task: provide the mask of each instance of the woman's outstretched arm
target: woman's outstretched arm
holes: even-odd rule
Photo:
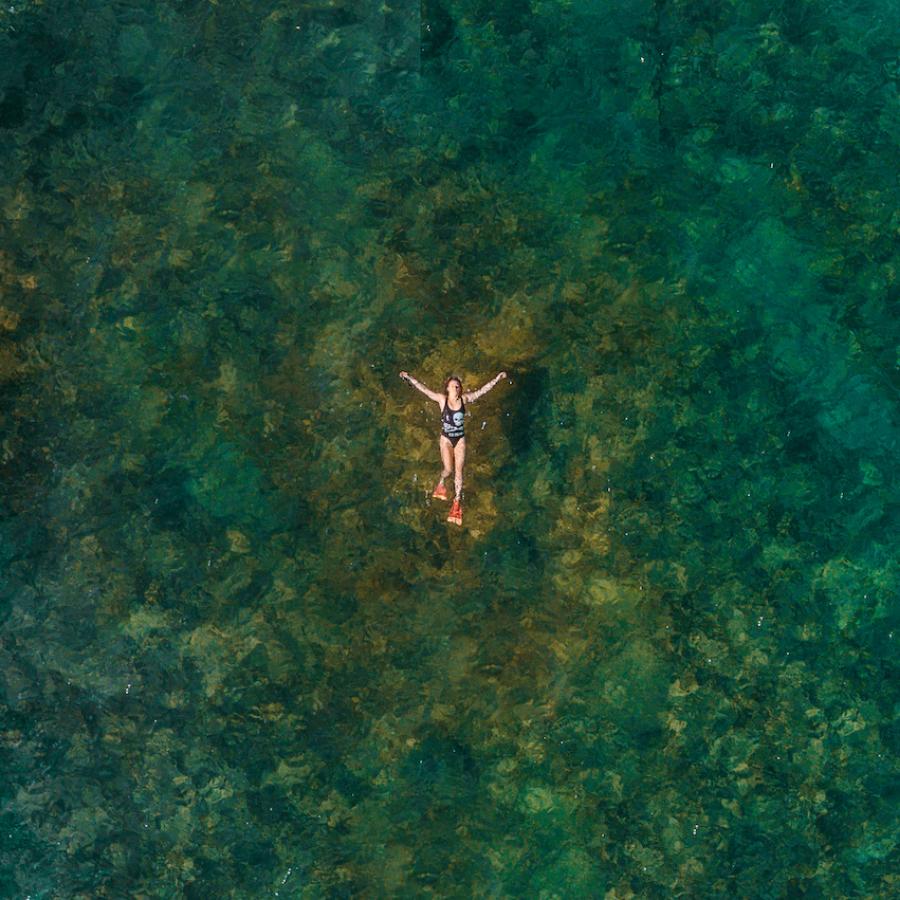
[[[472,392],[466,392],[463,396],[464,402],[471,402],[477,400],[489,391],[501,380],[507,376],[506,371],[502,371],[489,382],[477,390]]]
[[[402,379],[406,381],[418,390],[434,401],[441,403],[443,399],[443,395],[431,390],[410,375],[405,371],[401,371],[399,374]]]

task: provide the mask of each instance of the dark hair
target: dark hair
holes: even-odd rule
[[[444,386],[444,391],[445,397],[448,393],[448,389],[450,381],[456,381],[459,385],[461,395],[463,392],[463,385],[461,379],[455,375],[450,375],[446,380]]]

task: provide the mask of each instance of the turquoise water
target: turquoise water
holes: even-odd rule
[[[31,0],[0,9],[0,662],[0,895],[7,897],[888,897],[898,895],[898,488],[900,319],[897,315],[898,6],[881,2],[404,3],[118,2]],[[404,369],[436,390],[453,371],[473,390],[504,368],[510,376],[469,409],[463,528],[429,495],[439,471],[437,408],[397,378]]]

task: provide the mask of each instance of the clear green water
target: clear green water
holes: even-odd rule
[[[892,897],[898,888],[898,448],[900,444],[897,287],[898,6],[892,2],[428,2],[381,9],[360,3],[7,1],[0,12],[0,622],[0,894],[5,897]],[[396,376],[404,368],[434,388],[453,370],[473,388],[504,368],[512,377],[471,408],[464,528],[449,526],[429,491],[438,472],[437,411]]]

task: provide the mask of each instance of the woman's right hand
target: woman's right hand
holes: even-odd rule
[[[401,379],[409,381],[409,373],[405,371],[401,371],[399,374],[401,378]]]

